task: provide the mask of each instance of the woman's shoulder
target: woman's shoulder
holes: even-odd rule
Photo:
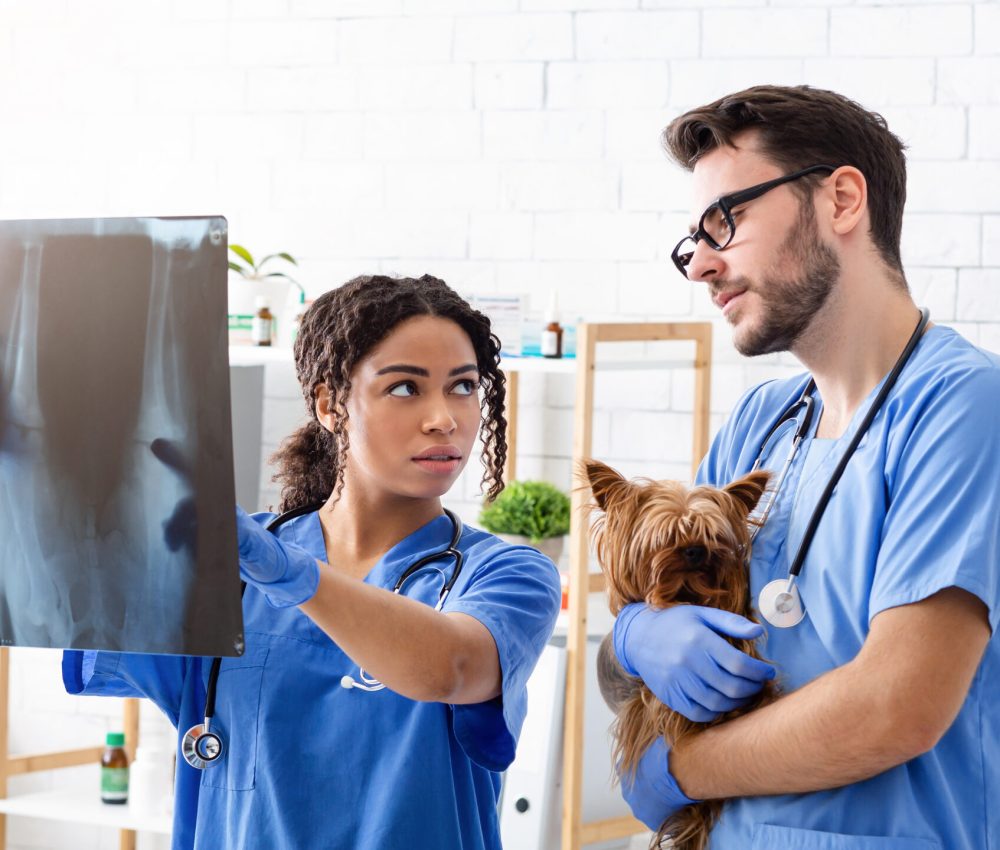
[[[531,546],[511,543],[491,533],[477,527],[465,524],[460,547],[466,554],[467,558],[478,566],[489,564],[516,564],[522,567],[534,567],[543,572],[552,572],[557,575],[558,571],[554,563],[537,549]]]

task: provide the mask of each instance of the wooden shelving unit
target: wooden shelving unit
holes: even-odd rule
[[[518,373],[525,371],[567,372],[575,374],[576,386],[574,409],[573,463],[592,455],[592,425],[595,373],[600,370],[664,370],[673,367],[695,368],[692,450],[692,479],[708,447],[712,327],[710,323],[615,323],[583,324],[578,327],[576,359],[547,361],[511,359],[502,363],[508,377],[508,458],[505,470],[505,481],[515,480],[516,472]],[[630,816],[584,823],[581,810],[582,794],[585,665],[587,632],[587,600],[590,593],[604,592],[603,575],[589,573],[588,529],[582,518],[588,495],[585,488],[573,487],[569,555],[569,595],[566,684],[563,747],[563,795],[562,850],[579,850],[585,844],[625,837],[646,831],[646,827]],[[650,359],[635,361],[598,359],[598,344],[680,341],[694,342],[693,359],[681,362]]]
[[[69,750],[12,756],[8,753],[10,648],[4,647],[0,649],[0,850],[6,849],[6,819],[8,815],[18,815],[120,828],[120,850],[135,850],[137,830],[170,834],[171,828],[170,817],[135,817],[126,806],[109,806],[101,803],[96,788],[92,795],[58,791],[38,792],[8,798],[8,781],[11,776],[80,765],[91,765],[99,762],[104,749],[100,746]],[[126,737],[126,747],[130,760],[134,760],[139,731],[139,700],[126,698],[123,702],[123,727]]]

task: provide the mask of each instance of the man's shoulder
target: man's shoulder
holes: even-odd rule
[[[932,396],[940,393],[979,396],[984,393],[989,397],[996,397],[1000,390],[1000,356],[976,346],[951,328],[937,326],[928,331],[925,344],[914,358],[914,368],[903,372],[900,379],[901,390],[919,391],[922,396]]]
[[[770,420],[779,418],[787,409],[799,399],[809,382],[810,376],[805,372],[790,377],[763,381],[751,387],[738,401],[731,414],[732,421],[752,422],[764,418]]]

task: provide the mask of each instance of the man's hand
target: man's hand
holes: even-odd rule
[[[317,560],[303,549],[293,544],[284,543],[254,520],[237,505],[237,524],[241,578],[263,592],[270,605],[279,608],[299,605],[314,597],[319,581],[319,568]]]
[[[717,609],[691,605],[678,605],[662,610],[654,609],[642,603],[632,603],[622,610],[613,627],[615,653],[625,672],[642,679],[658,699],[669,707],[695,722],[710,722],[720,714],[739,708],[758,692],[766,681],[775,678],[775,668],[738,650],[720,635],[741,639],[754,639],[762,633],[762,627],[738,615]]]
[[[669,749],[663,739],[659,737],[640,759],[634,778],[621,777],[622,793],[634,816],[655,832],[665,820],[687,805],[698,802],[687,797],[680,789],[669,768]]]

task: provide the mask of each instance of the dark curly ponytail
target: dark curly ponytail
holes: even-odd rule
[[[500,341],[492,333],[489,319],[466,302],[444,282],[427,274],[419,279],[378,276],[360,276],[320,296],[304,315],[294,350],[298,377],[311,421],[287,438],[270,460],[279,467],[272,479],[282,484],[280,511],[322,502],[343,488],[344,461],[348,447],[346,400],[351,390],[350,376],[356,366],[401,322],[415,316],[427,315],[452,320],[467,333],[476,355],[482,393],[483,485],[487,487],[486,498],[492,501],[503,488],[502,472],[506,458],[505,379],[500,367]],[[322,383],[329,389],[335,420],[333,432],[327,431],[316,419],[315,394]]]

